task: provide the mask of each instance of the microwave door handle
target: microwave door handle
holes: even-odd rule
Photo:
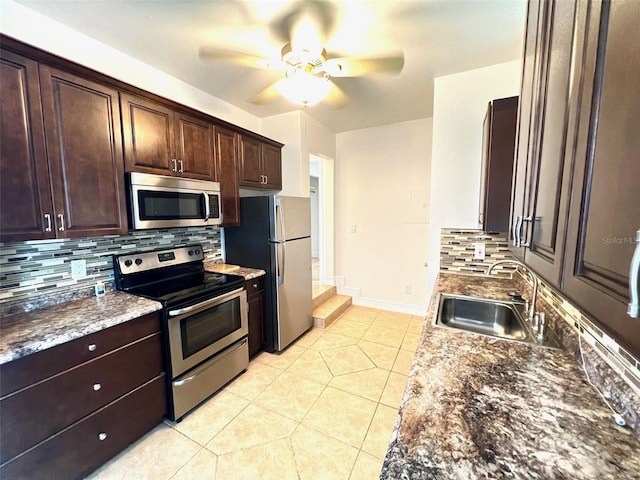
[[[204,198],[205,208],[205,213],[204,222],[208,221],[211,213],[210,211],[209,196],[206,192],[202,192],[203,198]]]

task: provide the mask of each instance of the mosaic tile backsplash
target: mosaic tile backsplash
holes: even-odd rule
[[[507,233],[486,233],[480,230],[468,229],[442,228],[441,233],[440,271],[457,272],[475,275],[484,275],[488,267],[493,263],[499,260],[510,259],[514,258],[509,250]],[[477,243],[485,244],[485,260],[474,259],[474,250]],[[510,275],[513,271],[513,267],[497,267],[495,271],[499,276]]]
[[[112,255],[179,245],[201,244],[205,255],[205,261],[222,261],[221,230],[217,227],[192,227],[160,230],[146,230],[133,232],[124,236],[109,236],[80,239],[68,239],[33,241],[13,243],[0,243],[0,313],[5,314],[30,311],[39,308],[75,299],[93,295],[95,282],[101,281],[105,283],[107,291],[112,290],[114,281]],[[86,276],[75,279],[71,277],[71,260],[86,260]]]
[[[539,279],[538,306],[550,316],[549,320],[555,325],[554,331],[560,334],[563,346],[588,372],[590,380],[635,431],[638,437],[640,430],[640,361],[600,329],[594,321],[584,314],[558,291],[546,283],[543,279]],[[509,251],[507,234],[488,234],[479,230],[446,228],[441,230],[441,271],[478,275],[484,275],[489,265],[498,260],[514,258]],[[499,275],[511,275],[517,271],[516,280],[526,291],[521,292],[525,298],[530,298],[532,286],[528,275],[518,269],[507,267],[500,272],[496,269]],[[486,252],[484,261],[474,259],[474,249],[477,242],[485,243]]]

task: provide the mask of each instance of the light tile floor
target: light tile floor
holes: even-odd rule
[[[356,306],[352,306],[326,330],[312,329],[280,355],[263,353],[252,360],[246,372],[188,415],[178,424],[166,421],[91,475],[89,479],[256,480],[369,480],[378,479],[423,323],[421,317]]]

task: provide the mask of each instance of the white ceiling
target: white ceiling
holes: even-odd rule
[[[340,78],[335,81],[349,97],[348,105],[337,110],[321,104],[306,108],[307,113],[336,132],[359,129],[432,116],[434,77],[517,59],[521,57],[525,16],[526,0],[346,0],[333,2],[337,15],[336,28],[325,46],[329,54],[372,56],[400,49],[404,51],[405,67],[399,76],[380,75],[354,78]],[[283,42],[274,36],[268,24],[287,13],[294,2],[269,0],[172,0],[16,0],[21,4],[159,69],[259,117],[271,116],[300,108],[281,98],[266,106],[257,106],[245,101],[281,77],[281,73],[234,65],[220,61],[201,61],[197,51],[202,44],[278,59]]]

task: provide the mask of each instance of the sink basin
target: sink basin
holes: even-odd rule
[[[523,315],[524,305],[517,302],[509,302],[441,293],[439,295],[438,308],[434,322],[436,326],[464,331],[508,340],[553,348],[559,348],[558,343],[550,336],[540,341],[535,338],[530,332]]]

